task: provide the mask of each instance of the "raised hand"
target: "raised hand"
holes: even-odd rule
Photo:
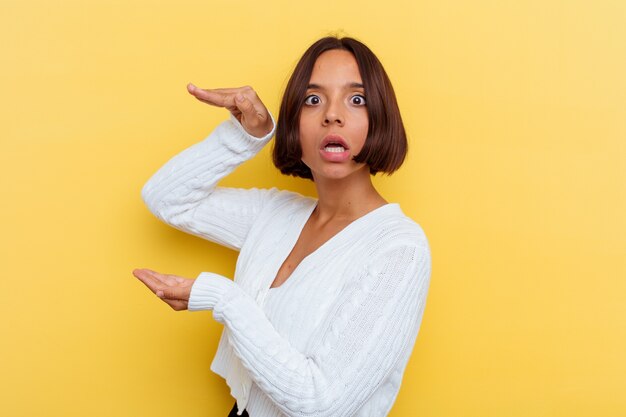
[[[192,285],[196,279],[189,279],[174,275],[164,274],[148,269],[135,269],[132,274],[141,281],[154,293],[172,308],[177,311],[188,309],[188,303]]]
[[[187,87],[188,92],[200,101],[210,105],[225,108],[233,114],[249,134],[255,137],[261,138],[270,133],[273,127],[272,121],[269,112],[256,93],[252,88],[248,86],[237,88],[201,89],[190,83]]]

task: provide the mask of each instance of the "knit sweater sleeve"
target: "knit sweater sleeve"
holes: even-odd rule
[[[252,298],[237,285],[221,286],[219,277],[201,275],[194,285],[196,303],[203,299],[213,308],[213,318],[228,328],[231,343],[236,354],[255,382],[287,416],[352,416],[371,396],[403,357],[412,350],[420,326],[430,279],[430,251],[425,237],[422,243],[398,245],[371,259],[354,282],[344,288],[324,321],[312,335],[313,344],[306,354],[296,349],[278,333]],[[211,301],[214,292],[222,292],[218,298]]]
[[[254,220],[270,194],[270,190],[225,188],[216,186],[218,181],[235,169],[240,164],[257,154],[274,134],[275,128],[263,138],[257,138],[248,134],[237,120],[231,116],[230,120],[223,122],[204,140],[186,149],[171,159],[152,176],[142,189],[142,198],[152,213],[166,223],[178,229],[236,250],[240,249]]]

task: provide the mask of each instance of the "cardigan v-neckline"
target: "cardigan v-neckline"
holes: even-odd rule
[[[277,260],[278,264],[273,269],[272,279],[267,287],[267,291],[278,290],[287,284],[294,276],[304,263],[315,257],[327,247],[347,234],[366,219],[384,211],[385,208],[392,207],[398,207],[398,203],[387,203],[375,209],[352,221],[324,242],[316,249],[305,256],[291,272],[287,278],[280,285],[276,287],[271,286],[276,279],[278,273],[286,260],[294,249],[301,235],[306,224],[317,206],[317,201],[307,210],[303,211],[303,216],[298,227],[294,227],[288,245],[286,245],[286,254],[282,250]]]

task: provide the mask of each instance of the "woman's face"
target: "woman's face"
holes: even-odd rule
[[[356,172],[366,171],[369,176],[369,169],[366,164],[353,162],[353,157],[359,153],[365,143],[369,125],[364,88],[356,60],[350,52],[343,50],[330,50],[321,54],[316,61],[312,72],[300,118],[299,134],[302,151],[302,160],[311,170],[316,181],[323,178],[336,179],[344,178]]]

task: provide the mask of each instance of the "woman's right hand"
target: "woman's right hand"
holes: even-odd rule
[[[248,134],[261,139],[273,130],[273,123],[268,110],[252,88],[248,86],[237,88],[205,89],[201,89],[190,83],[187,86],[187,91],[197,99],[210,105],[226,108],[241,124]]]

